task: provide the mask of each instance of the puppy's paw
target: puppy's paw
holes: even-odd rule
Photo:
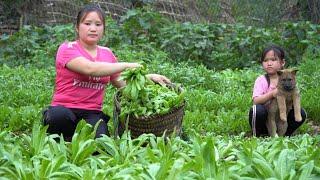
[[[296,123],[297,122],[301,122],[302,120],[301,114],[300,116],[296,117],[295,118]]]
[[[268,135],[270,135],[270,137],[278,137],[278,133],[276,132],[272,132]]]
[[[285,123],[287,120],[287,115],[284,113],[280,113],[280,120],[284,121]]]
[[[286,122],[288,120],[286,119],[288,118],[284,117],[279,119],[281,119],[281,121]]]

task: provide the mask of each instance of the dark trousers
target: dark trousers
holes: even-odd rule
[[[77,125],[79,121],[83,119],[94,127],[97,122],[102,119],[97,129],[96,134],[96,138],[101,136],[103,134],[110,135],[107,128],[107,124],[110,118],[101,111],[91,110],[76,109],[72,108],[67,108],[63,106],[49,106],[43,113],[43,121],[44,125],[48,125],[48,129],[47,132],[51,134],[62,134],[66,141],[70,141],[75,131]]]
[[[255,127],[256,135],[257,136],[268,136],[268,130],[266,124],[268,117],[268,113],[266,107],[263,105],[254,105],[256,110],[255,114],[256,116],[255,121],[253,121],[254,117],[253,119],[254,111],[253,113],[254,107],[251,107],[249,114],[249,123],[253,131]],[[299,122],[295,121],[294,114],[294,110],[292,109],[289,113],[287,118],[288,126],[285,136],[289,136],[293,134],[293,132],[297,129],[305,122],[306,116],[304,109],[301,109],[301,111],[302,121]],[[252,125],[256,124],[255,125],[255,126]]]

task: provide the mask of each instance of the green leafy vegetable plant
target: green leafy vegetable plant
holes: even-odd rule
[[[144,65],[144,67],[132,69],[125,71],[122,75],[121,79],[125,80],[128,84],[121,91],[120,102],[121,110],[120,119],[122,120],[129,115],[134,115],[135,117],[139,117],[148,116],[156,114],[165,114],[169,112],[172,108],[181,106],[184,101],[184,92],[179,91],[179,86],[177,85],[173,86],[169,85],[160,85],[153,82],[147,78],[147,69]]]

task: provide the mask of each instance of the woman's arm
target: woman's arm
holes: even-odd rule
[[[166,77],[162,75],[156,74],[147,74],[146,77],[155,82],[163,85],[164,84],[171,83],[171,81]],[[111,82],[114,87],[119,88],[120,88],[126,85],[126,82],[122,80],[119,80],[119,78],[117,78],[111,81]]]
[[[121,62],[117,63],[97,62],[93,62],[83,57],[78,57],[69,61],[66,65],[67,68],[75,72],[82,74],[93,76],[109,76],[113,74],[121,72],[126,69],[129,68],[134,68],[142,66],[138,63],[131,63]]]

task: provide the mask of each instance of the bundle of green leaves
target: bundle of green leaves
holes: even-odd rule
[[[120,104],[121,108],[120,119],[123,120],[129,115],[134,115],[136,118],[141,117],[147,117],[153,115],[162,115],[168,113],[172,108],[176,107],[180,107],[184,102],[184,96],[185,92],[181,91],[180,85],[161,85],[153,82],[146,77],[148,70],[144,65],[143,67],[132,69],[127,70],[121,74],[121,79],[126,81],[127,85],[120,91]]]

